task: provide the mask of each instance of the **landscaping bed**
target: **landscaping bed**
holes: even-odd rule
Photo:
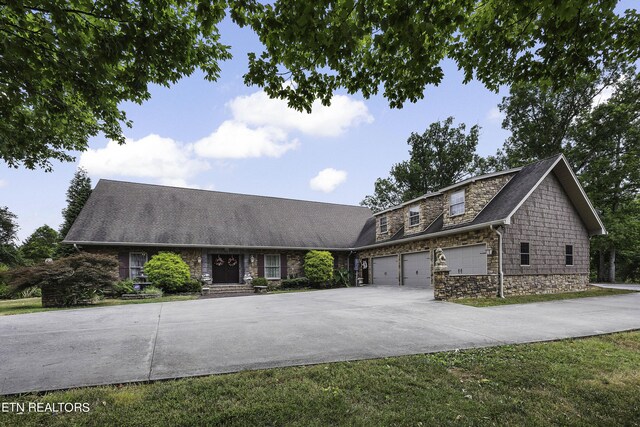
[[[56,414],[0,414],[0,425],[24,426],[35,425],[90,425],[153,426],[158,424],[158,415],[166,425],[287,425],[310,426],[339,425],[604,425],[637,425],[640,418],[640,331],[588,338],[362,361],[273,369],[133,385],[92,387],[34,395],[0,397],[0,402],[87,402],[90,409],[88,413]]]
[[[449,301],[455,303],[477,307],[487,307],[514,304],[518,304],[559,300],[582,298],[588,297],[607,296],[621,294],[636,292],[632,290],[601,288],[596,286],[589,286],[587,290],[583,291],[575,292],[551,294],[527,295],[517,296],[511,296],[504,298],[465,298]]]

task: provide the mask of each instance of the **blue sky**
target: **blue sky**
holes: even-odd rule
[[[124,130],[129,143],[119,148],[102,137],[92,138],[88,153],[76,153],[77,159],[74,163],[55,163],[53,172],[8,169],[4,164],[0,166],[0,206],[6,206],[18,216],[20,241],[24,239],[39,226],[46,224],[58,229],[69,183],[79,163],[88,169],[94,185],[102,178],[148,183],[196,187],[215,190],[349,204],[357,204],[368,194],[372,194],[375,178],[387,176],[391,165],[408,158],[407,139],[411,132],[423,132],[430,123],[453,115],[458,123],[482,126],[478,150],[481,155],[493,154],[509,134],[501,128],[497,105],[508,90],[492,93],[475,81],[463,86],[461,74],[451,62],[444,62],[445,78],[440,87],[426,87],[424,99],[414,104],[408,103],[401,109],[390,109],[382,95],[366,100],[359,96],[339,95],[330,109],[317,110],[308,118],[286,110],[280,102],[268,100],[257,87],[245,87],[242,76],[246,69],[246,53],[261,49],[253,33],[226,22],[221,27],[224,42],[233,46],[233,59],[222,64],[222,76],[217,82],[207,82],[199,71],[170,88],[152,87],[152,99],[142,105],[126,104],[122,106],[134,123],[133,128]]]

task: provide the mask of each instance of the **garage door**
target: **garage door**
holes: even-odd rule
[[[381,257],[373,258],[372,262],[373,264],[373,285],[389,285],[398,286],[399,275],[398,274],[398,265],[396,256],[389,256],[387,257]]]
[[[403,285],[408,286],[426,288],[431,288],[431,279],[430,256],[429,252],[420,252],[418,253],[406,254],[402,255],[402,265]]]
[[[478,245],[473,245],[444,249],[443,251],[446,258],[447,265],[450,271],[450,275],[487,275],[487,265],[486,244],[480,244]]]

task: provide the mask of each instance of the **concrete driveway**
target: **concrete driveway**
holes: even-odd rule
[[[0,395],[93,385],[162,379],[263,368],[382,357],[585,336],[640,328],[640,294],[631,294],[489,308],[476,308],[432,300],[432,292],[406,289],[366,287],[311,292],[108,307],[17,315],[0,317]]]

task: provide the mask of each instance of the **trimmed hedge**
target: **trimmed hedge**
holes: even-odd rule
[[[305,277],[301,277],[297,278],[285,279],[281,281],[281,288],[284,289],[292,289],[308,287],[309,285],[309,280]]]
[[[304,266],[305,277],[309,280],[310,283],[316,286],[326,286],[333,279],[333,265],[334,259],[331,253],[326,251],[311,250],[305,255]]]
[[[178,254],[170,252],[160,252],[152,257],[144,266],[144,271],[151,283],[165,292],[181,292],[186,284],[191,278],[189,267]]]

